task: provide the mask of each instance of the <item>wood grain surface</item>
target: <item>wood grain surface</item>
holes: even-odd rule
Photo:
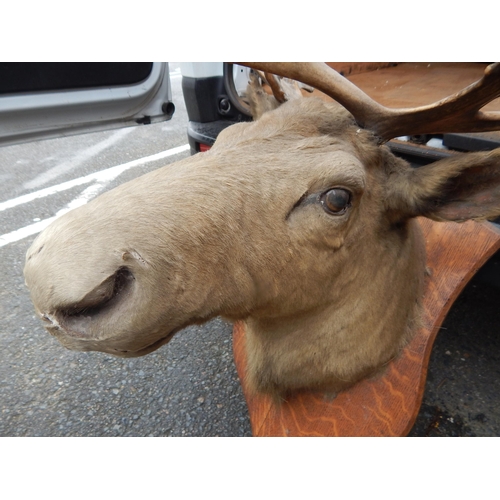
[[[430,104],[440,100],[460,91],[481,78],[488,63],[441,63],[437,62],[425,63],[401,63],[395,66],[383,68],[373,71],[349,76],[349,80],[365,92],[379,103],[392,108],[410,108]],[[484,107],[485,110],[496,111],[500,109],[500,100],[496,99]]]
[[[423,395],[428,364],[432,346],[441,324],[456,298],[474,274],[500,246],[500,231],[491,223],[478,223],[470,221],[463,223],[439,223],[424,219],[420,220],[426,241],[427,253],[427,263],[430,273],[425,289],[423,326],[398,358],[389,364],[385,372],[377,377],[365,380],[332,399],[322,393],[306,392],[297,393],[278,406],[269,397],[249,393],[245,383],[246,356],[245,351],[245,329],[242,321],[234,325],[233,344],[236,365],[248,406],[253,436],[404,436],[411,430],[419,410]]]

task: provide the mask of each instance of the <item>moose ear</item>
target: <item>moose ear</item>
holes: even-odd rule
[[[391,177],[389,181],[387,201],[389,211],[396,221],[417,216],[424,216],[437,221],[464,221],[469,219],[482,220],[500,216],[500,148],[489,152],[460,154],[419,168],[411,169]]]

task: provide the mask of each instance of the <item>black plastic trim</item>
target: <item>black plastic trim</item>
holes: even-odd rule
[[[223,76],[219,76],[203,78],[193,78],[184,76],[182,80],[182,88],[188,116],[190,121],[202,123],[207,123],[225,119],[231,122],[250,121],[251,118],[238,111],[231,103],[224,86]]]
[[[464,151],[488,151],[500,147],[500,138],[498,134],[492,135],[486,132],[487,133],[461,133],[463,134],[448,133],[443,135],[443,144],[447,147]]]
[[[452,156],[453,152],[429,147],[427,146],[410,143],[397,140],[392,140],[387,143],[387,145],[393,153],[409,162],[415,166],[422,166]]]
[[[200,151],[199,146],[200,143],[210,146],[212,146],[220,132],[229,126],[237,122],[225,120],[218,120],[208,123],[202,123],[191,121],[188,122],[187,134],[191,150],[191,154],[195,154]]]

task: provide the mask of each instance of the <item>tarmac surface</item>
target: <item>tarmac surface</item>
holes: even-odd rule
[[[232,353],[231,325],[217,319],[202,326],[193,326],[177,334],[168,345],[145,357],[130,359],[115,358],[101,353],[83,353],[66,350],[44,330],[33,309],[22,273],[25,253],[34,238],[35,234],[0,245],[0,269],[2,280],[0,293],[0,436],[251,436],[246,406],[236,373]],[[425,396],[412,436],[500,436],[500,290],[491,284],[491,277],[499,272],[498,259],[493,258],[483,272],[469,284],[448,315],[433,350]],[[176,111],[172,120],[164,123],[43,141],[0,148],[0,203],[138,159],[143,159],[105,186],[106,190],[150,170],[176,161],[189,155],[188,149],[161,160],[147,160],[151,155],[187,144],[187,117],[182,96],[180,77],[175,64],[171,66],[173,94]],[[55,215],[58,211],[91,196],[88,183],[4,209],[0,217],[0,235],[13,235]]]

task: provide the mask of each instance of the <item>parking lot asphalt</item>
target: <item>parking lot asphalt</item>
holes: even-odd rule
[[[232,353],[231,325],[217,319],[201,326],[193,326],[177,334],[168,345],[145,357],[130,359],[115,358],[101,353],[81,353],[67,350],[45,332],[33,309],[22,273],[25,252],[37,234],[23,236],[20,230],[32,227],[85,196],[88,182],[1,210],[0,233],[7,242],[0,247],[2,285],[0,289],[0,436],[251,436],[246,406],[236,373]],[[446,320],[434,346],[423,405],[410,436],[500,436],[500,308],[500,291],[489,278],[499,270],[495,257],[480,275],[470,283],[456,302]],[[177,111],[170,122],[36,142],[0,148],[0,204],[38,191],[136,160],[141,160],[105,186],[105,190],[163,165],[175,165],[175,161],[190,155],[186,149],[159,160],[150,156],[187,145],[187,121],[178,66],[171,65],[173,96]]]

